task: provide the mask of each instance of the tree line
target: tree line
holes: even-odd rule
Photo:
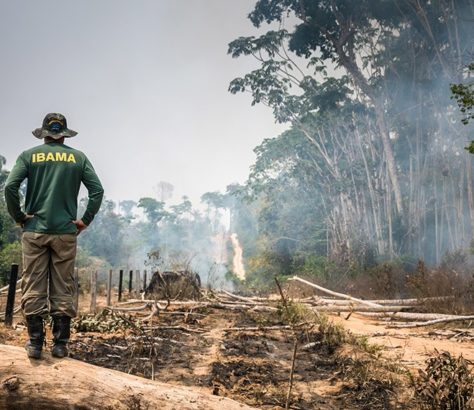
[[[222,223],[219,211],[213,208],[196,209],[188,198],[184,197],[176,204],[167,204],[164,198],[169,199],[173,188],[171,184],[162,182],[158,198],[144,197],[136,201],[129,199],[117,202],[105,198],[92,224],[78,237],[78,249],[76,265],[82,273],[86,274],[93,270],[105,271],[109,269],[141,269],[146,268],[150,271],[161,270],[181,270],[188,269],[196,271],[201,275],[203,282],[212,281],[214,285],[222,284],[232,278],[232,274],[227,271],[227,256],[229,252],[228,233]],[[12,263],[21,264],[21,228],[17,226],[8,214],[3,194],[0,199],[0,282],[5,282]],[[5,167],[6,160],[0,156],[0,192],[3,193],[4,185],[9,172]],[[78,216],[82,214],[87,204],[87,198],[82,198],[79,202]],[[24,195],[23,187],[20,192]]]
[[[474,230],[473,159],[464,149],[471,139],[472,97],[472,64],[474,52],[474,2],[470,0],[421,2],[417,0],[258,0],[248,16],[249,21],[264,34],[237,38],[229,44],[229,54],[235,58],[254,58],[260,67],[232,81],[229,88],[231,93],[249,92],[252,104],[264,104],[272,110],[276,121],[289,124],[289,130],[276,137],[266,139],[255,150],[257,158],[246,183],[232,192],[237,192],[247,215],[239,233],[245,239],[250,228],[256,235],[245,243],[248,269],[257,276],[306,270],[326,275],[332,264],[357,269],[366,269],[382,261],[410,261],[414,267],[418,258],[432,264],[439,264],[450,255],[470,252]]]

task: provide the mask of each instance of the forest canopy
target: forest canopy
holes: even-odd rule
[[[276,137],[267,139],[255,149],[257,159],[242,191],[252,204],[259,204],[253,216],[258,232],[255,265],[263,271],[303,270],[307,267],[321,271],[321,257],[346,265],[369,266],[384,260],[423,260],[438,265],[445,255],[469,248],[474,229],[474,204],[472,188],[472,159],[463,149],[472,138],[470,126],[463,126],[472,115],[472,85],[465,82],[466,68],[473,61],[474,3],[468,0],[420,2],[411,0],[313,1],[285,0],[259,0],[248,17],[253,26],[268,29],[260,36],[240,37],[229,44],[229,54],[235,58],[255,58],[260,67],[232,81],[229,88],[231,93],[250,92],[253,104],[264,104],[273,110],[276,121],[290,123],[291,129]]]

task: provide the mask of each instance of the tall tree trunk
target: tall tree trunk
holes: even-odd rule
[[[346,21],[342,20],[340,15],[336,13],[335,17],[339,24],[341,29],[341,34],[339,38],[335,38],[329,35],[329,40],[333,42],[338,58],[339,62],[346,70],[351,77],[355,86],[367,96],[372,104],[376,117],[376,122],[382,141],[392,188],[394,193],[397,210],[400,216],[404,219],[402,195],[392,147],[386,120],[384,99],[376,94],[376,90],[369,83],[367,79],[363,74],[358,65],[354,49],[353,36],[355,33],[350,19]]]
[[[372,212],[373,221],[378,253],[383,254],[385,250],[383,244],[382,235],[382,231],[380,226],[379,219],[377,213],[377,208],[376,199],[373,186],[373,179],[370,174],[370,172],[365,154],[362,145],[361,141],[361,137],[359,132],[356,128],[355,134],[363,163],[366,176],[367,180],[367,186],[369,191],[370,205]]]
[[[467,195],[469,211],[470,219],[471,234],[471,238],[474,238],[474,206],[473,185],[471,157],[466,155],[465,164],[466,173],[467,189]]]

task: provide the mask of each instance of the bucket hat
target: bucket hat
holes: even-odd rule
[[[46,137],[50,137],[56,140],[60,139],[64,137],[67,138],[74,137],[77,133],[77,132],[67,128],[67,123],[66,119],[62,114],[56,113],[49,113],[44,118],[42,127],[36,129],[32,132],[35,137],[39,139],[42,139]]]

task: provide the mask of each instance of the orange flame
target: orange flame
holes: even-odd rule
[[[230,238],[234,249],[233,264],[233,271],[236,276],[241,280],[245,280],[246,275],[245,270],[243,263],[243,251],[241,247],[236,233],[231,233]]]

